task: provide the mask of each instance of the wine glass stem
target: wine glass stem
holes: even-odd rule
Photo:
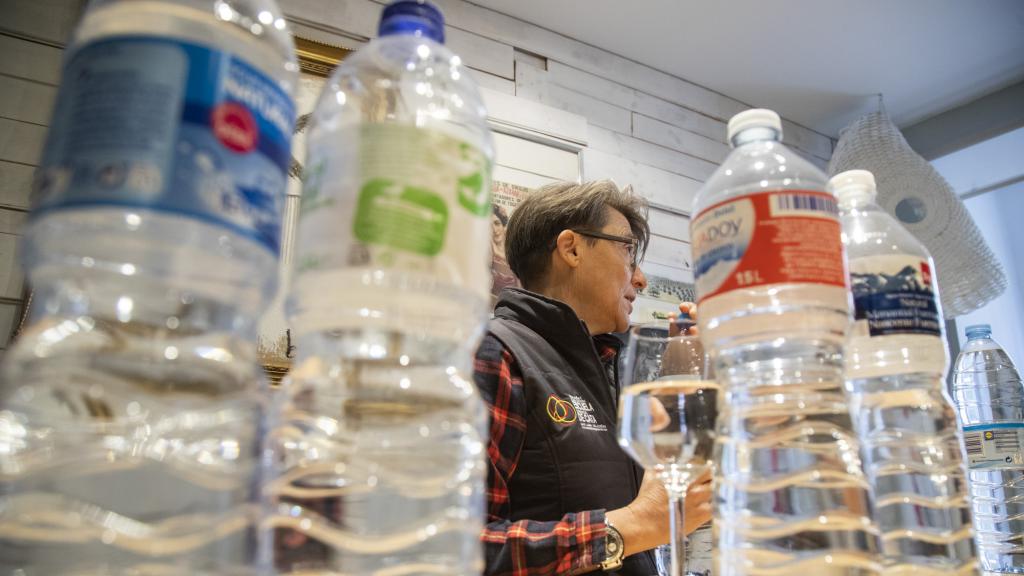
[[[669,490],[670,537],[671,551],[671,576],[685,576],[685,547],[686,543],[685,530],[685,492],[674,490]]]

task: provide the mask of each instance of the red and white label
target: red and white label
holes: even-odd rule
[[[842,287],[846,284],[838,209],[835,198],[827,192],[808,190],[786,190],[755,193],[711,206],[698,214],[691,225],[697,292],[700,301],[734,290],[774,284],[812,284]]]
[[[233,102],[224,102],[215,107],[212,113],[211,124],[214,133],[218,140],[231,150],[238,153],[248,153],[256,147],[258,138],[258,126],[254,117],[244,106]]]

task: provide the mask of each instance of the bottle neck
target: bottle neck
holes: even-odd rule
[[[733,148],[737,148],[744,145],[756,142],[766,141],[771,142],[781,142],[781,133],[774,128],[765,126],[759,126],[744,129],[738,132],[731,137],[730,142]]]
[[[877,207],[875,203],[873,194],[865,193],[838,193],[837,197],[840,210],[863,210]]]

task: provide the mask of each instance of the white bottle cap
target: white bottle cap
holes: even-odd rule
[[[775,129],[779,134],[781,140],[782,132],[781,121],[779,116],[776,112],[766,109],[751,109],[739,113],[735,115],[729,120],[727,130],[727,138],[730,142],[734,136],[741,131],[753,127],[765,127]]]
[[[827,187],[837,198],[841,203],[858,199],[872,201],[876,194],[876,184],[873,174],[866,170],[849,170],[836,175],[829,180]]]

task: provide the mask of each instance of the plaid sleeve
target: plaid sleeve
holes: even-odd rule
[[[481,538],[485,547],[487,576],[530,576],[576,574],[593,570],[605,557],[604,543],[605,535],[604,510],[581,511],[567,514],[557,521],[509,520],[510,506],[509,481],[516,469],[526,433],[528,407],[521,373],[511,353],[492,335],[488,334],[477,351],[474,368],[474,379],[491,414],[488,448],[489,466],[487,495],[488,505],[487,524]]]

